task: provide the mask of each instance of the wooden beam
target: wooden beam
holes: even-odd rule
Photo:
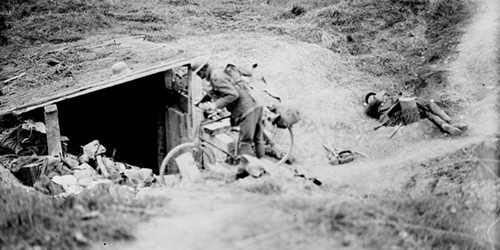
[[[167,63],[159,65],[134,73],[125,76],[103,81],[76,89],[71,90],[67,91],[54,95],[47,98],[35,101],[31,103],[16,107],[9,110],[4,111],[0,112],[0,116],[11,113],[13,113],[17,115],[28,112],[35,109],[79,96],[118,85],[128,82],[172,69],[178,67],[189,65],[192,58],[187,59],[181,59]]]
[[[3,80],[3,84],[5,84],[16,79],[23,77],[23,76],[27,74],[24,72],[18,75],[8,79],[4,81]]]
[[[187,115],[188,115],[186,127],[186,135],[189,140],[192,140],[193,135],[192,131],[194,130],[193,125],[194,127],[194,122],[193,118],[194,114],[194,107],[193,100],[198,96],[194,96],[193,86],[192,71],[191,65],[189,65],[187,74],[186,78],[187,77],[186,81],[188,86],[187,105]]]
[[[166,144],[167,144],[166,137],[166,118],[165,109],[160,109],[157,115],[157,162],[158,170],[163,160],[167,153],[167,149]]]
[[[54,156],[62,154],[62,149],[60,131],[58,116],[58,110],[56,104],[50,104],[52,105],[45,106],[44,109],[46,129],[47,142],[48,148],[48,154]]]
[[[170,69],[166,71],[165,71],[164,75],[165,87],[168,89],[172,89],[173,87],[173,71],[174,70]]]
[[[167,108],[166,111],[165,124],[166,122],[166,153],[170,152],[174,147],[184,142],[187,142],[188,139],[186,135],[186,114],[174,108]],[[176,174],[179,170],[170,166],[167,166],[167,174]]]

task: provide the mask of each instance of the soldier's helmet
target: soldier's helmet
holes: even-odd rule
[[[377,94],[373,92],[370,92],[366,94],[364,99],[365,103],[366,104],[370,103],[368,102],[370,97],[373,96],[374,96]]]
[[[191,60],[190,65],[193,72],[194,73],[196,73],[204,66],[209,62],[209,57],[205,56],[200,56]]]
[[[113,76],[111,77],[116,77],[121,75],[125,75],[131,73],[131,71],[127,64],[124,62],[116,62],[111,68],[111,69]]]

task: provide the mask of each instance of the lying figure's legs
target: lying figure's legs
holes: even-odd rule
[[[428,105],[431,112],[438,116],[447,123],[451,123],[452,122],[450,117],[436,104],[435,104],[433,100],[432,99],[429,101],[429,105]]]
[[[463,132],[460,129],[452,125],[451,125],[442,119],[441,117],[431,113],[432,112],[427,112],[426,114],[427,118],[435,124],[440,128],[446,132],[452,135],[459,135]]]

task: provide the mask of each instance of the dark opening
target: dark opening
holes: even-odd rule
[[[160,73],[119,85],[63,101],[58,103],[60,131],[62,135],[67,136],[71,142],[82,146],[94,140],[98,140],[106,149],[106,156],[113,157],[117,161],[123,162],[143,168],[157,169],[158,161],[158,141],[159,129],[163,128],[165,123],[161,124],[161,114],[164,110],[167,101],[163,73]]]
[[[140,167],[153,169],[155,174],[159,174],[159,166],[169,149],[175,146],[172,142],[178,142],[173,137],[183,137],[187,135],[179,135],[175,127],[169,128],[172,124],[167,121],[167,111],[169,107],[187,115],[188,111],[187,84],[185,77],[177,79],[176,77],[171,78],[172,84],[167,88],[165,84],[165,71],[156,74],[62,101],[57,103],[60,129],[61,136],[67,136],[76,150],[80,149],[80,153],[70,152],[77,156],[81,153],[81,147],[97,139],[100,144],[106,148],[106,157],[112,157],[116,161]],[[23,119],[45,122],[42,107],[22,115]],[[188,67],[180,67],[186,71]],[[183,88],[179,87],[182,82]]]

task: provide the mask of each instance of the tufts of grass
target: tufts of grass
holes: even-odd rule
[[[245,190],[252,193],[265,194],[263,195],[279,194],[283,192],[284,190],[283,184],[280,180],[273,178],[260,178],[258,179],[243,180],[239,182],[241,182],[244,189]]]
[[[47,85],[67,79],[75,78],[81,70],[87,65],[91,64],[98,60],[108,57],[113,52],[108,50],[91,50],[81,47],[75,47],[48,52],[38,52],[20,57],[10,63],[18,65],[25,69],[26,69],[26,77],[16,82],[15,85],[20,85],[26,87],[35,88],[40,86]],[[16,72],[3,71],[6,72],[5,77],[16,74]]]
[[[73,249],[79,247],[86,246],[93,241],[133,240],[132,231],[132,226],[145,215],[129,214],[124,213],[118,208],[149,208],[162,204],[154,200],[138,200],[126,187],[100,184],[96,188],[85,191],[79,195],[62,198],[54,198],[35,193],[28,192],[17,187],[4,185],[0,186],[0,229],[2,249],[30,249],[37,246],[43,249]]]
[[[464,26],[471,15],[471,11],[473,7],[472,4],[467,1],[459,0],[450,0],[452,1],[439,0],[430,4],[427,10],[426,18],[428,25],[425,36],[431,45],[426,55],[427,62],[432,63],[446,57],[456,46],[459,42],[459,38],[463,33],[462,27]]]
[[[345,39],[341,34],[334,32],[330,30],[318,28],[313,26],[314,27],[301,27],[291,32],[291,36],[295,37],[304,42],[312,43],[317,44],[330,49],[337,52],[341,52],[344,47],[342,45]]]
[[[474,249],[488,249],[487,244],[475,238],[472,230],[464,224],[467,214],[459,212],[453,214],[443,213],[443,209],[449,208],[449,200],[436,196],[428,196],[424,198],[416,199],[401,197],[387,199],[383,198],[355,200],[347,200],[335,202],[330,200],[312,200],[308,198],[295,198],[284,205],[283,209],[289,213],[296,215],[298,226],[306,231],[330,235],[346,247],[360,247],[374,249],[447,249],[466,245]]]
[[[473,6],[466,0],[326,0],[266,0],[267,5],[259,1],[232,1],[151,0],[136,2],[121,0],[63,0],[55,2],[50,0],[7,0],[0,3],[0,44],[13,43],[19,44],[24,42],[33,44],[73,42],[99,32],[115,32],[121,34],[132,34],[143,35],[146,40],[154,42],[168,42],[185,36],[216,34],[231,32],[257,32],[280,36],[284,35],[293,37],[300,41],[318,44],[335,52],[350,55],[359,68],[369,73],[399,82],[401,90],[419,95],[426,89],[439,89],[440,86],[425,78],[433,69],[428,65],[438,63],[452,53],[461,34],[461,29],[469,18]]]
[[[463,0],[446,1],[442,0],[435,1],[421,0],[385,0],[381,1],[369,0],[355,0],[353,1],[338,1],[312,9],[306,7],[307,12],[297,22],[308,23],[290,32],[285,32],[302,41],[316,43],[339,53],[348,52],[354,59],[359,68],[374,75],[388,77],[398,80],[401,86],[397,88],[417,95],[424,92],[427,87],[438,88],[432,80],[428,81],[426,76],[433,73],[429,64],[437,63],[451,53],[455,47],[461,34],[461,29],[469,18],[472,10],[471,4]]]
[[[108,28],[112,25],[113,19],[107,16],[106,12],[112,9],[112,5],[105,1],[90,0],[92,1],[72,0],[55,1],[43,0],[37,1],[31,0],[27,1],[13,0],[9,0],[6,2],[2,1],[0,8],[4,19],[5,27],[2,31],[8,37],[13,38],[17,37],[22,39],[17,41],[27,42],[32,44],[47,42],[54,43],[73,42],[84,38],[87,34]]]

